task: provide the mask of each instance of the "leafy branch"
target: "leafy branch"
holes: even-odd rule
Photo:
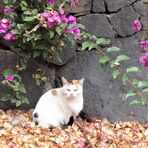
[[[112,75],[114,79],[121,75],[123,84],[126,85],[127,83],[130,84],[133,89],[133,91],[129,91],[125,96],[126,101],[129,97],[133,97],[137,95],[139,99],[132,102],[129,104],[135,104],[148,105],[148,103],[143,94],[144,92],[148,92],[148,82],[142,81],[135,79],[131,79],[128,75],[128,73],[138,72],[142,72],[141,71],[138,67],[134,66],[128,67],[126,70],[126,71],[122,69],[121,64],[121,62],[126,61],[130,59],[131,58],[126,55],[122,54],[118,54],[115,59],[114,61],[107,53],[116,53],[120,51],[121,51],[121,49],[117,47],[114,46],[110,47],[107,48],[106,51],[102,50],[101,47],[109,46],[110,45],[110,41],[109,39],[99,38],[99,39],[95,36],[93,36],[88,33],[83,32],[82,37],[83,35],[83,39],[88,40],[90,41],[84,41],[82,44],[82,50],[88,49],[89,50],[96,49],[101,56],[99,59],[99,61],[102,67],[106,67],[109,63],[111,68],[116,68],[113,71]]]

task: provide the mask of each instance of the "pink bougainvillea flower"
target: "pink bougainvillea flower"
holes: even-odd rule
[[[80,0],[72,0],[71,4],[71,8],[74,8],[78,5],[79,1]]]
[[[8,41],[15,40],[16,38],[16,34],[14,34],[10,32],[11,33],[6,33],[3,38]]]
[[[13,81],[14,80],[14,76],[13,75],[10,75],[6,76],[5,80],[2,81],[3,84],[6,84]]]
[[[56,11],[47,11],[43,13],[42,16],[46,23],[48,28],[53,28],[57,26],[61,23],[61,19],[59,13]]]
[[[77,148],[85,148],[86,146],[85,142],[82,140],[80,140],[76,142]]]
[[[9,83],[10,82],[14,80],[14,76],[12,75],[8,75],[7,77],[6,75],[6,79]]]
[[[4,10],[4,14],[9,14],[13,12],[13,9],[9,7],[6,7]]]
[[[61,17],[61,21],[64,23],[67,23],[68,21],[68,17],[67,19],[66,15],[62,15]]]
[[[146,70],[148,70],[148,53],[147,51],[144,55],[139,58],[139,62],[143,64],[144,64],[145,71]]]
[[[65,28],[65,31],[68,33],[73,34],[80,35],[80,29],[78,27],[74,27],[71,29]]]
[[[104,142],[108,141],[107,140],[107,135],[101,135],[100,140]]]
[[[74,34],[80,35],[80,33],[81,33],[79,28],[77,27],[76,27],[72,28],[73,35]]]
[[[75,24],[76,22],[76,17],[75,17],[71,15],[69,16],[68,17],[68,23],[71,24]]]
[[[50,0],[47,2],[51,5],[55,5],[56,4],[56,0]]]
[[[141,41],[140,44],[141,49],[146,50],[148,50],[148,40],[144,40],[146,41]]]
[[[0,19],[0,33],[6,33],[10,28],[11,30],[12,22],[11,20],[7,18],[2,18],[4,19]]]
[[[79,28],[78,27],[74,27],[71,29],[65,28],[65,32],[71,34],[76,35],[74,38],[74,40],[81,40],[80,35],[81,32]]]
[[[141,22],[137,19],[133,22],[132,27],[132,29],[135,31],[140,31],[142,27],[142,26]]]

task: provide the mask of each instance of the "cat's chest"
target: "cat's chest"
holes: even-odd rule
[[[74,112],[77,114],[82,110],[83,106],[83,99],[77,99],[79,100],[68,101],[67,103],[68,105],[72,110]]]

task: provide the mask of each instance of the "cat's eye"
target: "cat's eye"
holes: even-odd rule
[[[67,89],[67,91],[70,91],[70,89]]]
[[[77,91],[77,89],[73,90],[76,91]]]

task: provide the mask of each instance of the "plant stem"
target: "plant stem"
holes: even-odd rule
[[[84,136],[87,142],[90,146],[91,148],[95,148],[91,141],[88,139],[87,135],[87,131],[85,129],[79,122],[75,121],[76,125],[80,128],[81,132],[85,133],[84,134]]]

